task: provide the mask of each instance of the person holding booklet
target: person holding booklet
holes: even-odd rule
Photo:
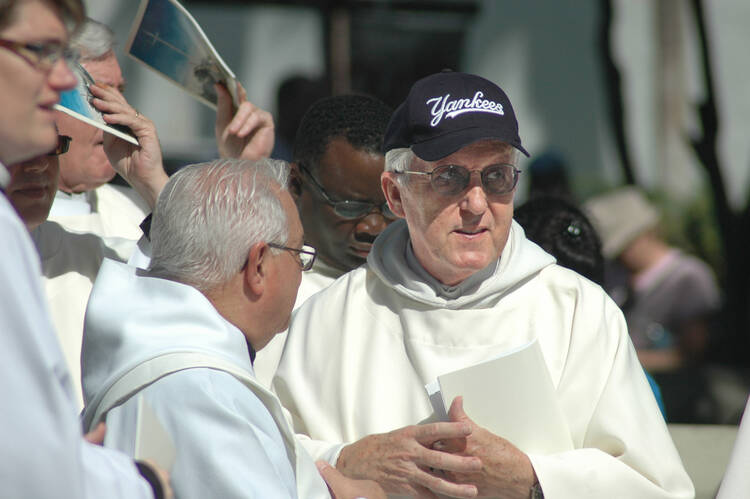
[[[61,133],[72,138],[69,150],[65,157],[60,157],[60,178],[56,197],[49,218],[66,229],[96,234],[101,237],[119,237],[129,239],[139,239],[138,225],[148,212],[148,205],[129,187],[109,183],[116,174],[103,149],[104,131],[59,110],[55,112],[56,123]],[[106,25],[87,18],[71,40],[71,47],[80,54],[80,67],[97,82],[116,88],[123,93],[126,82],[114,51],[114,34]],[[65,93],[62,102],[69,97]]]
[[[314,457],[327,460],[346,476],[377,481],[390,494],[426,497],[441,494],[457,497],[558,498],[636,497],[641,498],[689,498],[695,495],[631,344],[622,314],[601,288],[576,273],[555,264],[554,258],[526,239],[520,226],[513,221],[513,198],[518,177],[517,152],[525,153],[510,99],[497,85],[476,75],[444,71],[417,81],[392,117],[385,136],[386,168],[380,183],[391,210],[402,219],[393,223],[376,239],[365,266],[350,272],[310,299],[295,312],[273,386]],[[546,451],[489,431],[462,409],[485,399],[493,404],[506,385],[531,383],[523,376],[491,377],[459,391],[454,400],[446,400],[448,420],[467,425],[471,433],[460,439],[425,440],[419,425],[437,418],[425,387],[443,375],[474,366],[529,344],[538,346],[537,378],[552,385],[549,397],[527,389],[525,398],[500,400],[501,410],[533,416],[539,411],[561,414],[553,437],[563,443]],[[469,458],[481,462],[481,470],[466,472],[455,468]],[[553,431],[540,425],[538,433]]]

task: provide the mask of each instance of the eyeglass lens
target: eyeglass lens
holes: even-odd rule
[[[376,205],[372,203],[347,200],[348,201],[333,202],[334,211],[336,214],[343,218],[351,219],[363,217],[373,211]],[[398,218],[390,209],[387,203],[383,203],[381,206],[377,207],[384,218],[393,219]]]
[[[443,165],[434,169],[430,174],[432,187],[439,193],[446,195],[454,195],[464,191],[470,182],[471,176],[474,172],[460,165]],[[490,165],[479,171],[483,187],[489,194],[504,194],[512,191],[518,181],[518,171],[513,165],[507,164]]]
[[[312,180],[312,184],[320,195],[322,196],[326,203],[333,207],[334,212],[340,217],[348,219],[354,219],[362,217],[370,213],[377,205],[373,203],[365,201],[344,200],[342,201],[333,201],[319,182],[306,167],[300,165],[301,170]],[[393,219],[398,218],[390,209],[387,202],[377,207],[384,218]]]
[[[27,60],[31,64],[40,69],[46,70],[51,68],[60,58],[64,59],[67,65],[72,68],[79,58],[78,52],[68,47],[56,42],[24,43],[2,39],[0,44]]]
[[[316,255],[313,249],[308,246],[304,246],[302,251],[298,253],[302,266],[302,270],[306,271],[311,269]]]

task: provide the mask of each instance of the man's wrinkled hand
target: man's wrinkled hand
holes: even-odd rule
[[[473,456],[479,458],[483,464],[481,470],[469,472],[453,471],[446,471],[445,476],[453,482],[473,484],[478,488],[478,497],[495,497],[528,499],[531,487],[536,482],[536,476],[528,456],[507,440],[492,433],[473,422],[463,410],[462,397],[456,397],[451,405],[448,415],[451,421],[469,425],[472,433],[464,439],[446,439],[435,442],[434,448],[453,453],[458,456]]]
[[[238,158],[254,160],[270,156],[274,144],[275,134],[273,118],[270,113],[256,106],[247,100],[246,92],[238,81],[237,90],[239,107],[235,109],[229,92],[223,84],[215,84],[218,99],[215,132],[219,154],[223,158]]]
[[[480,459],[472,456],[462,456],[432,449],[433,444],[442,440],[459,441],[468,437],[471,433],[470,425],[463,423],[433,423],[431,424],[410,426],[382,434],[371,435],[343,448],[337,461],[336,468],[350,478],[375,480],[387,493],[407,495],[420,498],[434,498],[436,493],[462,498],[477,497],[477,488],[473,485],[450,481],[443,476],[443,472],[469,473],[481,470],[482,464]]]
[[[125,178],[149,205],[153,210],[159,193],[168,180],[163,166],[161,149],[155,127],[152,121],[139,113],[131,106],[116,88],[102,84],[90,85],[90,90],[94,97],[92,104],[101,112],[106,123],[126,126],[133,132],[139,143],[138,147],[109,133],[104,133],[104,150],[114,169]]]

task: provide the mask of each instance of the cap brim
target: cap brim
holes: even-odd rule
[[[425,161],[436,161],[452,154],[464,147],[479,141],[491,139],[496,139],[508,143],[528,157],[530,156],[523,146],[518,138],[509,139],[507,135],[496,130],[490,129],[486,129],[468,128],[441,135],[411,146],[412,151],[421,159]]]

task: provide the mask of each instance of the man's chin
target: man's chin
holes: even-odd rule
[[[92,171],[90,175],[87,179],[91,186],[86,190],[91,190],[101,186],[109,182],[115,177],[117,173],[108,165],[105,166]]]
[[[470,275],[479,271],[485,268],[496,261],[499,256],[495,256],[487,254],[483,254],[479,255],[465,255],[461,258],[458,259],[453,262],[456,270],[462,273]]]

